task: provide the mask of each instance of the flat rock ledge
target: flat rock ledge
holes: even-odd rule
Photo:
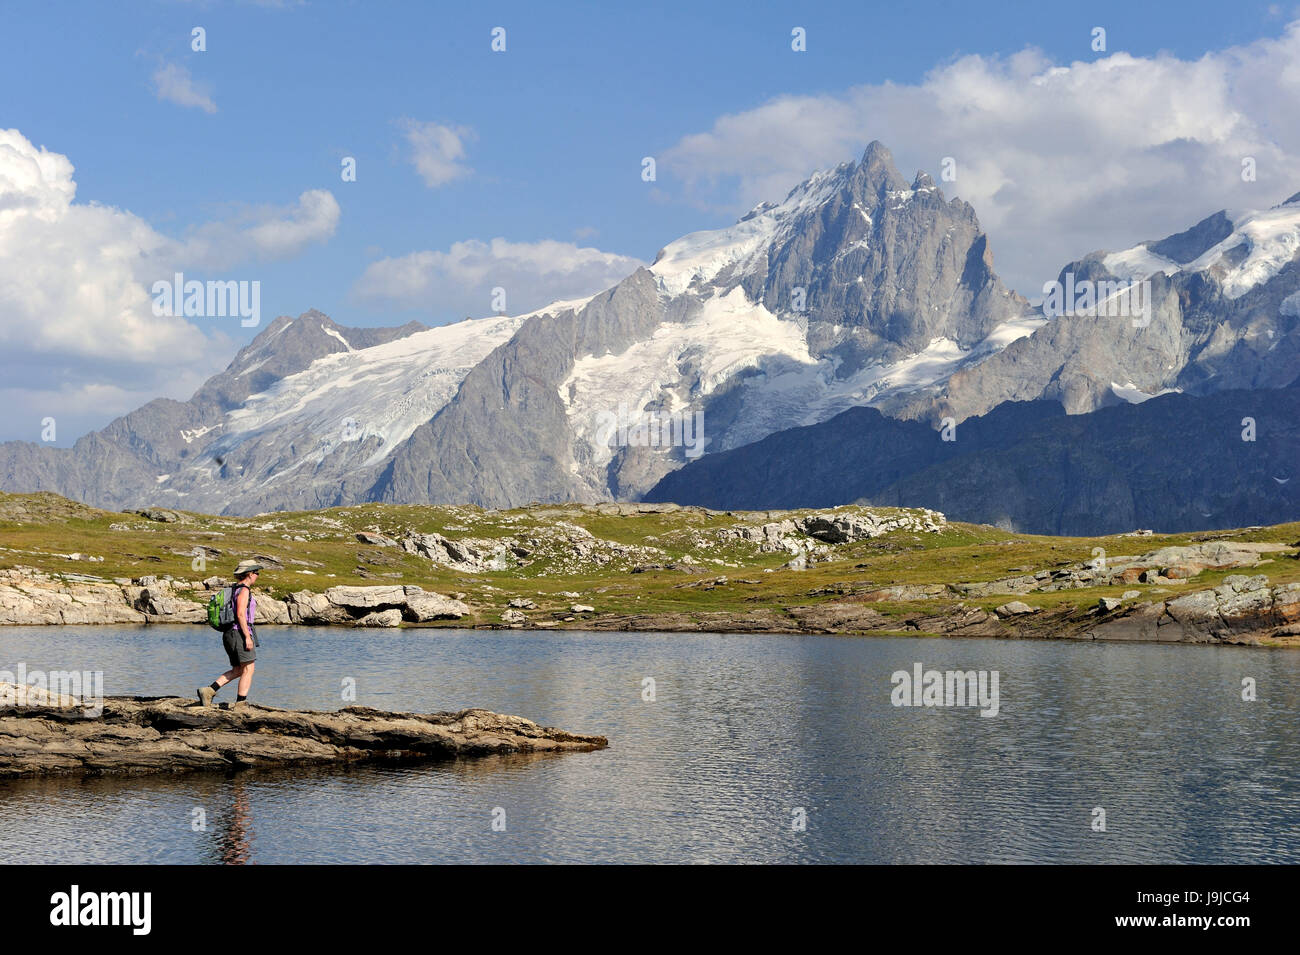
[[[428,714],[386,712],[356,705],[334,712],[286,710],[251,704],[239,709],[199,706],[195,700],[172,697],[108,697],[98,716],[77,706],[59,706],[57,698],[46,705],[0,705],[0,778],[39,776],[133,775],[369,761],[429,761],[519,753],[586,752],[606,748],[608,739],[541,726],[525,718],[478,709]]]

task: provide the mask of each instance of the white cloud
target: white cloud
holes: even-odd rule
[[[211,96],[207,84],[197,84],[186,67],[173,63],[164,63],[154,73],[152,78],[157,98],[161,101],[168,101],[184,107],[198,108],[208,113],[217,113],[217,107]]]
[[[492,288],[506,289],[508,313],[521,314],[557,301],[589,295],[612,286],[645,263],[633,258],[556,240],[516,243],[497,237],[489,242],[470,240],[454,243],[448,251],[420,251],[371,263],[354,286],[353,293],[359,300],[403,308],[418,308],[460,317],[486,315],[492,312]]]
[[[244,210],[228,219],[207,223],[195,229],[182,240],[173,243],[157,256],[161,270],[187,263],[192,267],[220,269],[253,259],[272,261],[296,256],[312,243],[323,242],[335,233],[341,213],[336,198],[327,190],[317,189],[303,192],[293,206],[261,206]]]
[[[153,314],[151,284],[175,270],[216,269],[237,261],[283,258],[332,233],[339,214],[337,204],[328,192],[306,192],[289,209],[257,208],[230,222],[209,223],[182,240],[164,236],[135,214],[113,207],[75,202],[74,167],[67,157],[32,144],[17,129],[0,130],[0,349],[4,355],[4,396],[10,412],[3,435],[24,433],[14,414],[54,414],[59,418],[61,442],[71,429],[104,424],[108,416],[128,411],[152,397],[188,398],[199,382],[226,365],[234,349],[235,329],[206,324],[223,319],[193,321]]]
[[[1139,58],[1122,53],[1062,66],[1031,49],[1006,57],[967,56],[933,70],[917,85],[881,84],[855,87],[837,94],[778,97],[750,111],[720,117],[710,130],[684,137],[661,156],[660,169],[683,183],[682,199],[697,203],[725,202],[736,213],[784,194],[813,171],[859,155],[867,142],[877,138],[892,149],[905,177],[922,167],[938,178],[943,157],[956,159],[957,181],[940,183],[948,197],[959,196],[972,204],[991,237],[999,274],[1020,290],[1032,295],[1068,261],[1098,248],[1122,248],[1183,229],[1220,208],[1269,207],[1300,188],[1300,34],[1299,22],[1291,24],[1282,36],[1184,61],[1168,54]],[[1242,158],[1256,159],[1258,182],[1241,181]]]
[[[476,137],[474,131],[467,127],[444,126],[433,122],[421,122],[405,118],[400,123],[411,150],[410,160],[427,186],[435,188],[469,174],[470,169],[462,164],[466,156],[466,142]]]

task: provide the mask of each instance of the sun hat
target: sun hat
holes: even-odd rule
[[[234,577],[241,577],[254,572],[264,569],[262,565],[251,559],[247,559],[240,562],[234,572]]]

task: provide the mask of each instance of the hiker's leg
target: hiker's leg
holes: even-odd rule
[[[241,675],[242,667],[235,667],[220,675],[214,682],[218,688],[222,687],[236,679]]]
[[[248,662],[242,666],[242,671],[239,676],[239,680],[237,692],[240,697],[247,696],[250,688],[255,666],[255,662]]]

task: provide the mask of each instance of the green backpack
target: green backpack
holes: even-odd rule
[[[235,591],[245,584],[231,584],[213,593],[207,605],[207,622],[214,630],[223,631],[234,624],[236,620],[236,608]]]

